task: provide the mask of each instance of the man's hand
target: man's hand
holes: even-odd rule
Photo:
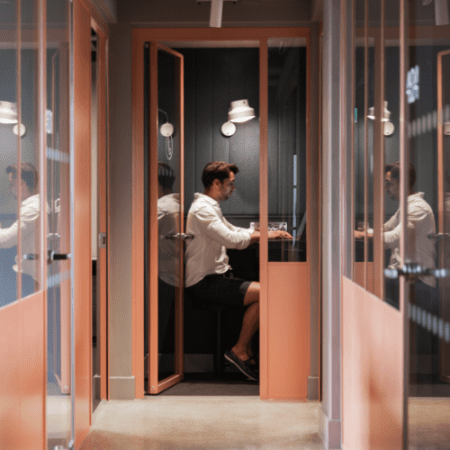
[[[373,236],[373,232],[368,232],[355,230],[354,233],[354,238],[357,239],[364,239],[364,238],[367,233],[368,238],[372,238]]]
[[[293,239],[293,236],[289,233],[286,231],[281,230],[278,230],[274,231],[268,231],[268,239]]]
[[[281,230],[278,230],[274,231],[268,231],[268,239],[293,239],[293,236],[289,233],[285,231]],[[259,241],[260,239],[260,231],[254,231],[251,235],[251,240],[250,245]]]

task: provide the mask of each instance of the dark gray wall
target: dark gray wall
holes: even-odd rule
[[[230,49],[184,49],[180,50],[185,56],[185,174],[186,184],[185,207],[187,211],[193,199],[194,192],[203,192],[204,188],[201,182],[201,175],[206,163],[217,160],[236,164],[241,169],[236,178],[236,190],[232,197],[221,205],[224,215],[259,215],[259,48],[232,48]],[[231,101],[248,98],[250,106],[255,109],[256,118],[241,124],[236,124],[236,133],[230,137],[225,137],[221,132],[221,126],[228,120],[227,116]]]

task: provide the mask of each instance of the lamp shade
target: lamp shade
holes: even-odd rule
[[[384,108],[382,122],[389,122],[391,113],[388,109],[388,101],[385,101],[384,104]],[[370,119],[375,120],[374,107],[370,107],[369,110],[369,112],[367,116]]]
[[[242,99],[244,100],[239,100],[231,102],[231,106],[228,113],[228,120],[232,122],[242,123],[252,119],[255,117],[255,113],[254,109],[250,107],[247,99]]]
[[[17,107],[15,103],[13,103],[5,101],[0,101],[0,123],[9,124],[14,124],[18,123],[17,112]]]

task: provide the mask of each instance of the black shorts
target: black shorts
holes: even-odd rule
[[[244,307],[244,299],[251,282],[245,280],[240,278],[234,278],[233,273],[229,271],[224,274],[213,274],[207,276],[193,286],[186,288],[188,294],[194,302],[202,302],[226,306]]]

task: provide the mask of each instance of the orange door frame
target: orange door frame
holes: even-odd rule
[[[137,28],[132,31],[133,107],[132,176],[133,182],[132,247],[132,305],[133,343],[132,372],[135,377],[136,398],[144,398],[144,322],[141,315],[144,310],[144,219],[144,120],[143,113],[144,109],[143,50],[145,42],[186,41],[258,41],[260,49],[260,210],[261,231],[260,256],[261,311],[260,316],[261,369],[260,394],[262,399],[277,398],[306,398],[310,361],[310,304],[309,281],[311,255],[309,243],[307,247],[307,263],[269,263],[267,234],[268,216],[268,39],[279,37],[305,38],[307,45],[307,118],[310,113],[310,89],[311,81],[310,28],[173,28],[149,29]],[[302,362],[292,371],[292,350],[288,355],[282,351],[288,335],[296,344],[294,359]],[[310,123],[307,119],[307,165],[309,168],[312,155]],[[270,301],[269,294],[277,289],[286,289],[286,296],[278,295],[276,301]],[[280,364],[289,375],[284,383],[278,376]],[[307,200],[313,185],[308,172],[307,179]],[[312,226],[307,226],[307,244],[312,240]],[[301,285],[295,281],[300,275],[304,281]],[[294,317],[297,321],[296,326],[289,326]],[[307,215],[310,220],[310,206],[308,202]],[[280,285],[279,275],[284,277],[284,283]]]

